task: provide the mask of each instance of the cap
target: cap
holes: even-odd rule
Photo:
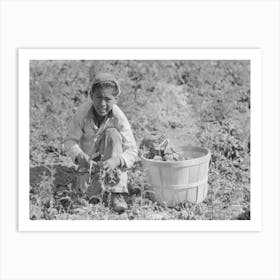
[[[113,75],[109,73],[98,73],[94,78],[91,86],[91,90],[93,86],[100,83],[107,82],[113,82],[116,86],[118,91],[117,96],[120,95],[121,92],[119,84],[117,80],[114,75]]]

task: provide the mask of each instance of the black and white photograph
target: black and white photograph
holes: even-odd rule
[[[30,162],[29,219],[36,220],[250,220],[251,174],[250,154],[251,86],[250,76],[251,70],[250,60],[243,59],[177,60],[153,60],[29,60],[30,125]]]
[[[58,1],[0,0],[0,197],[0,279],[11,280],[64,280],[111,280],[149,279],[162,280],[221,280],[226,279],[275,280],[280,278],[279,224],[280,112],[279,78],[280,66],[280,2],[276,0],[182,0],[178,1],[162,0],[151,1],[135,0],[62,0]]]

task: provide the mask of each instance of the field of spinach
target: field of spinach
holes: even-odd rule
[[[250,219],[250,61],[167,61],[124,61],[88,61],[31,61],[30,66],[30,219],[176,219],[199,220]],[[79,106],[89,98],[89,88],[91,77],[98,71],[115,73],[123,90],[118,103],[130,121],[138,146],[147,135],[165,135],[173,145],[192,145],[210,148],[212,154],[209,172],[209,189],[207,197],[202,203],[196,204],[186,202],[173,208],[164,207],[150,200],[145,191],[147,184],[142,164],[140,158],[129,172],[129,188],[130,194],[127,198],[129,210],[120,215],[114,213],[102,203],[95,205],[89,204],[86,198],[76,187],[77,173],[74,165],[61,148],[69,121]]]

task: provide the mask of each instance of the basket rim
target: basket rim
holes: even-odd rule
[[[175,167],[181,167],[195,165],[211,158],[211,153],[210,149],[204,147],[192,146],[181,146],[178,148],[193,148],[202,150],[206,151],[206,154],[200,157],[192,159],[187,160],[173,161],[159,161],[152,159],[145,158],[142,154],[140,157],[142,161],[143,160],[145,162],[160,165],[169,165]]]

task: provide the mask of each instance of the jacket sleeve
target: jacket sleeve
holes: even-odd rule
[[[118,122],[118,130],[122,137],[123,153],[120,154],[120,159],[124,166],[128,168],[131,168],[135,161],[136,161],[138,152],[136,142],[134,137],[129,123],[125,115],[121,114],[119,119]]]
[[[68,126],[67,133],[66,137],[63,143],[64,148],[67,155],[71,157],[72,161],[75,163],[77,155],[83,152],[80,147],[80,140],[82,136],[83,132],[82,131],[82,125],[80,120],[79,119],[78,114],[77,114],[75,115],[74,115],[70,122]]]

